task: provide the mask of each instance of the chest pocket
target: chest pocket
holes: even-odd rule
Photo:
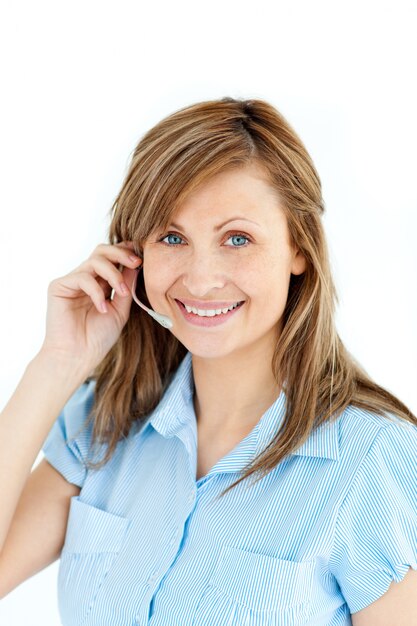
[[[295,562],[261,554],[249,552],[229,546],[223,545],[214,569],[198,605],[192,624],[198,626],[266,626],[301,625],[307,623],[307,614],[311,603],[315,561]]]
[[[122,546],[129,523],[129,519],[112,514],[81,501],[78,496],[73,496],[71,500],[65,541],[61,555],[58,573],[58,601],[62,624],[76,626],[84,625],[105,578]]]

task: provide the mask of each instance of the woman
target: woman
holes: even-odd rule
[[[99,245],[88,259],[68,275],[53,280],[49,286],[46,338],[0,418],[0,441],[12,440],[18,459],[5,447],[0,450],[4,468],[12,468],[2,516],[2,595],[60,556],[59,603],[63,626],[148,624],[158,625],[356,625],[411,624],[417,611],[417,419],[401,401],[371,380],[344,347],[334,327],[335,293],[321,218],[324,208],[319,177],[301,140],[277,110],[265,101],[225,99],[194,104],[170,115],[145,134],[135,150],[124,184],[113,205],[108,244]],[[25,481],[41,446],[46,457]]]

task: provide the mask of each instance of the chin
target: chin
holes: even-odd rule
[[[220,340],[220,337],[217,341],[212,337],[205,340],[201,340],[201,337],[193,341],[186,341],[186,342],[179,340],[194,357],[205,359],[221,359],[229,357],[236,353],[236,355],[241,352],[242,346],[237,346],[227,345],[224,339]]]

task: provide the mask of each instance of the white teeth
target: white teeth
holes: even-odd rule
[[[221,314],[225,314],[229,311],[237,307],[239,303],[240,302],[237,302],[230,306],[230,307],[222,309],[210,310],[204,310],[198,309],[184,305],[188,313],[192,313],[191,312],[200,316],[205,316],[209,317]]]

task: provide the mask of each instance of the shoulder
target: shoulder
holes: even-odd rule
[[[85,463],[89,455],[92,435],[92,423],[87,424],[87,418],[90,412],[94,399],[95,380],[87,380],[74,392],[65,405],[53,425],[42,447],[43,454],[49,462],[70,482],[82,487],[85,479],[86,473]]]
[[[385,480],[389,482],[390,478],[408,474],[414,474],[417,482],[417,425],[390,413],[386,416],[349,405],[337,418],[321,425],[311,442],[306,443],[304,447],[308,446],[308,454],[313,449],[315,456],[324,456],[336,462],[329,467],[334,485],[343,500],[355,484],[358,485],[362,479],[372,482],[372,480]]]
[[[385,427],[391,424],[395,424],[398,426],[417,431],[417,426],[391,412],[376,412],[366,409],[360,408],[350,404],[343,412],[340,417],[346,424],[350,423],[361,424],[364,426]]]
[[[392,413],[382,414],[375,413],[364,409],[349,405],[338,418],[339,449],[341,458],[357,453],[360,456],[364,457],[373,449],[389,450],[393,454],[405,454],[406,450],[415,450],[417,445],[417,425],[410,422]]]
[[[44,445],[44,448],[49,448],[50,445],[57,445],[58,443],[62,446],[66,445],[72,448],[75,444],[78,452],[87,450],[90,443],[92,431],[92,423],[87,424],[87,420],[94,402],[94,393],[96,381],[92,379],[87,379],[83,384],[79,386],[66,403],[53,425]]]
[[[72,422],[84,423],[93,406],[96,383],[96,379],[88,379],[75,392],[66,405],[64,411],[71,414],[73,418]],[[70,433],[72,433],[74,429],[70,428]],[[74,419],[74,415],[78,417],[78,419]]]
[[[86,429],[86,421],[92,407],[94,400],[94,392],[96,384],[96,380],[92,379],[87,379],[73,394],[66,403],[57,419],[58,424],[61,426],[64,436],[67,441],[75,440],[82,431]]]

